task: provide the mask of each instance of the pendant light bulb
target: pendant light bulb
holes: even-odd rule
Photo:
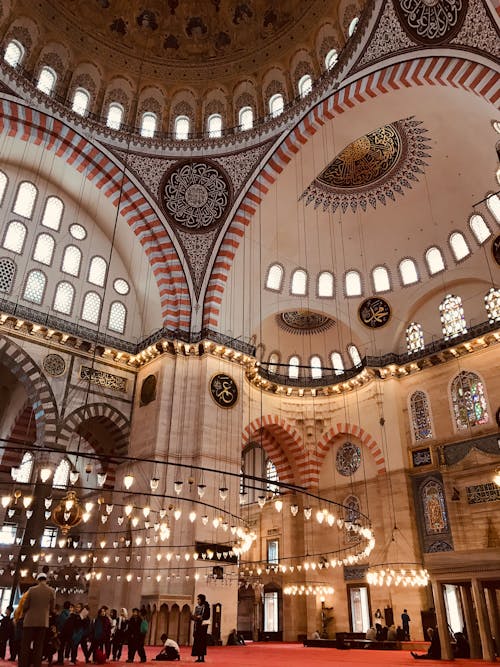
[[[257,499],[258,504],[261,509],[264,507],[266,500],[266,499],[265,495],[259,495]]]
[[[197,487],[198,496],[201,498],[204,496],[206,488],[206,486],[207,485],[199,483]]]
[[[177,495],[179,495],[182,491],[183,486],[183,482],[179,480],[174,482],[174,489]]]
[[[130,473],[128,473],[128,474],[124,476],[123,481],[124,485],[127,490],[130,489],[134,481],[134,476]]]
[[[69,479],[71,484],[74,485],[76,484],[79,478],[79,471],[74,469],[70,471],[69,475]]]
[[[159,478],[155,477],[152,477],[150,481],[150,487],[152,491],[156,491],[158,489],[159,485]]]
[[[228,492],[228,488],[226,487],[222,487],[220,488],[219,489],[219,493],[221,500],[225,501],[227,498]]]
[[[46,483],[49,479],[52,473],[51,467],[45,466],[41,468],[40,473],[40,478],[43,483]]]
[[[100,487],[103,487],[106,481],[107,477],[107,473],[97,473],[97,482]]]

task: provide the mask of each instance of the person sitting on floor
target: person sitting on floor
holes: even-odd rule
[[[397,633],[396,628],[394,624],[393,624],[388,628],[387,639],[389,641],[396,641],[397,639]]]
[[[236,632],[238,631],[234,628],[228,636],[227,645],[245,645],[245,642],[243,637]]]
[[[312,639],[316,640],[321,639],[321,636],[319,630],[315,630],[313,634]]]
[[[160,638],[163,643],[163,647],[161,651],[155,658],[156,661],[169,661],[180,660],[180,654],[179,645],[172,639],[168,638],[164,632]]]
[[[412,651],[411,652],[412,657],[416,659],[439,660],[441,659],[441,650],[439,634],[437,627],[432,631],[431,643],[428,650],[426,654],[419,655]],[[428,632],[429,635],[429,629]]]
[[[375,641],[377,637],[377,631],[376,629],[373,625],[367,630],[366,635],[366,639],[371,641]]]

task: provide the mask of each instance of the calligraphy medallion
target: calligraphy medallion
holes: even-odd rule
[[[378,297],[370,297],[362,302],[358,310],[358,315],[362,323],[369,328],[380,328],[387,324],[391,316],[391,309],[388,303],[385,299]]]
[[[468,0],[399,0],[394,3],[402,25],[411,38],[418,43],[428,44],[439,44],[451,40],[461,28],[467,12]]]
[[[229,375],[218,373],[211,378],[210,385],[210,392],[212,397],[219,407],[224,408],[231,408],[236,404],[238,397],[238,388],[234,380]]]

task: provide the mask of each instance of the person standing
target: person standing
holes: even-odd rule
[[[407,609],[404,609],[403,613],[401,615],[402,624],[402,628],[405,640],[408,641],[410,640],[410,632],[409,628],[410,618],[407,612]]]
[[[127,633],[128,647],[128,656],[127,663],[131,663],[134,662],[135,653],[137,652],[141,662],[146,662],[146,656],[144,646],[145,639],[148,627],[146,619],[141,618],[140,611],[138,608],[132,608],[132,616],[129,620]],[[143,621],[145,621],[145,631],[144,629],[144,625]]]
[[[38,584],[28,590],[23,607],[24,615],[20,654],[19,667],[29,667],[30,663],[35,667],[40,667],[41,663],[45,636],[49,623],[50,614],[54,614],[55,606],[55,591],[47,583],[47,575],[44,571],[37,575]]]
[[[199,594],[197,597],[197,604],[191,619],[194,621],[193,642],[191,656],[197,656],[197,660],[194,662],[205,662],[204,656],[205,657],[207,650],[207,637],[210,614],[210,608],[205,595]]]
[[[14,637],[14,622],[11,616],[13,611],[12,606],[7,606],[0,620],[0,659],[5,660],[7,642],[9,645],[10,659],[12,661]]]
[[[60,644],[59,642],[57,665],[64,665],[64,657],[69,658],[71,646],[71,637],[68,633],[70,625],[68,622],[74,610],[73,604],[68,600],[64,602],[63,609],[57,617],[56,622]]]
[[[120,614],[116,620],[115,630],[112,637],[112,650],[113,660],[116,661],[120,660],[123,646],[127,637],[128,617],[128,612],[126,608],[121,608]]]
[[[89,656],[91,653],[95,663],[100,662],[100,656],[107,655],[107,649],[110,644],[111,634],[111,623],[110,619],[107,615],[108,607],[104,605],[98,610],[98,613],[91,626],[91,645],[89,651]]]

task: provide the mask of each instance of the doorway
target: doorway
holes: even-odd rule
[[[350,617],[350,626],[351,632],[366,633],[370,626],[370,609],[368,587],[361,585],[352,585],[348,587],[348,594]]]

